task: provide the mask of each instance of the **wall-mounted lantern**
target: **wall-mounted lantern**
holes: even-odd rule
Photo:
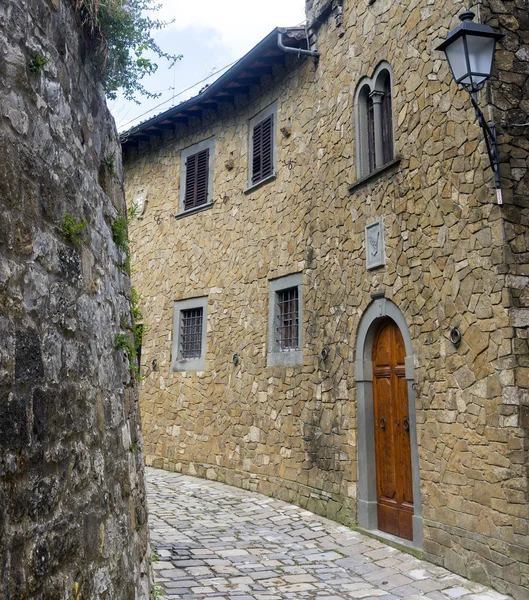
[[[477,93],[491,76],[492,68],[497,41],[502,39],[504,35],[497,32],[489,26],[472,22],[476,14],[467,10],[459,16],[462,23],[450,32],[444,42],[435,49],[444,51],[456,83],[462,86],[469,93],[478,121],[484,132],[487,150],[491,166],[494,173],[498,204],[502,204],[502,197],[496,128],[494,124],[488,124],[478,104]]]

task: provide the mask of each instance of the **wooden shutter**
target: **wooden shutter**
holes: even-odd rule
[[[273,152],[274,128],[273,115],[271,115],[256,125],[253,130],[252,146],[253,150],[252,177],[252,183],[256,183],[273,174]]]
[[[186,178],[185,187],[184,210],[189,210],[208,203],[209,157],[209,148],[206,149],[188,157],[186,163]]]

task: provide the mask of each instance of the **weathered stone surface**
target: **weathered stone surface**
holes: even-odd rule
[[[71,599],[78,582],[83,600],[102,598],[121,600],[148,598],[147,531],[138,399],[122,356],[114,350],[121,317],[128,317],[130,282],[117,265],[117,252],[111,236],[112,220],[126,207],[119,183],[104,191],[98,183],[99,164],[106,154],[120,153],[117,132],[102,95],[99,78],[68,1],[14,0],[0,4],[0,599]],[[62,233],[62,221],[66,213],[87,224],[78,245],[68,241]],[[30,73],[29,64],[35,50],[50,60],[38,74]],[[81,130],[90,132],[84,139]]]
[[[528,385],[529,351],[528,344],[529,188],[527,128],[503,127],[500,135],[504,205],[497,206],[486,149],[467,94],[456,88],[444,57],[433,49],[458,22],[462,2],[343,2],[343,24],[336,24],[339,2],[329,2],[330,10],[309,28],[322,58],[318,62],[289,56],[285,67],[230,105],[141,146],[126,164],[128,197],[148,188],[148,207],[133,228],[134,261],[148,330],[143,353],[144,384],[142,402],[148,464],[216,480],[273,495],[349,524],[356,521],[358,429],[354,367],[356,336],[361,318],[375,294],[382,292],[399,307],[408,325],[413,345],[420,482],[423,505],[425,551],[430,559],[526,600],[529,587],[529,541],[519,526],[527,516]],[[527,11],[523,1],[482,2],[480,18],[507,34],[498,51],[495,79],[479,101],[496,122],[529,123],[527,99]],[[354,93],[363,76],[369,77],[382,59],[393,68],[393,109],[396,152],[402,159],[397,167],[351,192],[356,176]],[[303,272],[303,366],[266,368],[269,279]],[[170,372],[173,301],[208,295],[208,347],[205,372],[183,374]],[[214,204],[210,210],[177,220],[181,150],[211,136],[216,138]],[[249,119],[276,100],[279,130],[290,122],[291,136],[277,135],[277,179],[244,195],[247,183]],[[365,268],[365,226],[384,217],[386,266],[367,272]],[[462,332],[462,343],[457,349],[448,338],[454,325]],[[329,3],[319,0],[310,5],[312,17]],[[330,350],[327,361],[320,360],[323,345]],[[231,360],[236,352],[242,358],[237,366]]]

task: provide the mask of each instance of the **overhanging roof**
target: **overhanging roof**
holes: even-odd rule
[[[275,66],[284,66],[286,55],[278,46],[278,39],[279,29],[276,28],[226,72],[196,96],[151,118],[121,134],[121,141],[123,150],[135,148],[142,142],[150,140],[154,136],[161,136],[165,130],[174,130],[178,124],[186,124],[190,117],[200,117],[204,110],[216,110],[221,103],[234,101],[235,96],[248,93],[251,85],[261,85],[261,77],[272,74]],[[288,28],[284,34],[283,42],[287,47],[306,49],[306,33],[304,28]]]

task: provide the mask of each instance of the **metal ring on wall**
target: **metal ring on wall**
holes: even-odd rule
[[[457,348],[461,343],[462,339],[462,335],[460,331],[457,327],[453,327],[451,330],[450,335],[450,340],[453,345]]]

